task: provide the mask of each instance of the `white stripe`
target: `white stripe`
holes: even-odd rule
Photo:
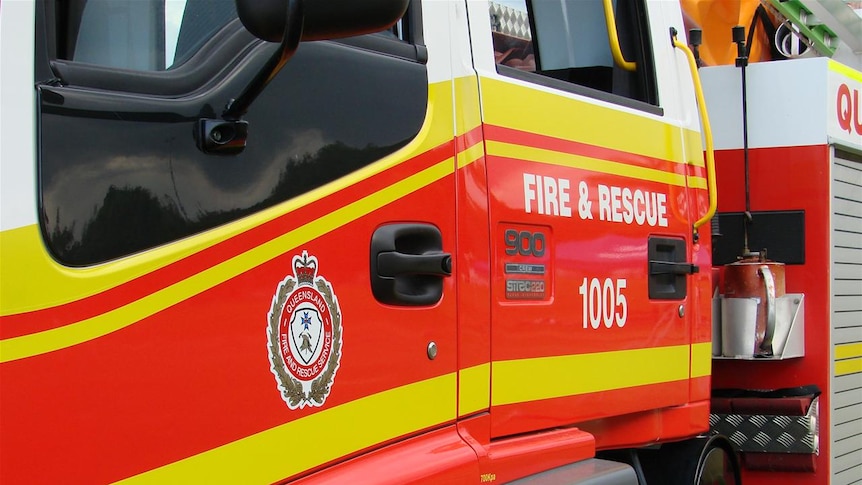
[[[37,221],[36,203],[34,113],[35,106],[34,69],[35,3],[28,1],[0,1],[0,80],[0,177],[0,230],[6,230],[33,224]]]

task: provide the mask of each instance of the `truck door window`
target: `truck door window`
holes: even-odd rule
[[[237,16],[233,0],[77,0],[57,5],[57,13],[66,26],[64,39],[60,39],[61,48],[58,57],[68,60],[118,68],[147,71],[162,71],[181,64],[226,24]]]
[[[495,60],[501,74],[526,79],[627,105],[626,99],[654,105],[658,105],[644,0],[614,0],[612,4],[616,21],[618,41],[624,62],[612,55],[612,44],[606,24],[603,0],[490,0],[490,14]],[[557,80],[550,81],[541,77]]]
[[[37,53],[36,69],[39,106],[39,178],[41,222],[45,244],[60,263],[75,266],[95,264],[133,254],[246,217],[336,180],[395,152],[418,134],[427,114],[428,80],[420,32],[415,19],[407,16],[396,31],[333,41],[305,42],[248,110],[249,142],[242,154],[230,156],[209,155],[196,148],[193,126],[202,117],[216,117],[272,54],[277,45],[253,38],[235,17],[233,0],[73,0],[37,2],[37,14],[46,21],[37,23],[37,36],[43,36],[47,49]]]

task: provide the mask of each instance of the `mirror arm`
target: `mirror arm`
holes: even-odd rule
[[[257,97],[264,89],[296,51],[302,36],[303,19],[302,10],[302,0],[288,0],[287,3],[284,35],[279,48],[256,75],[238,97],[229,101],[222,115],[224,120],[240,120]]]
[[[248,131],[248,122],[241,119],[254,101],[281,69],[297,49],[302,36],[303,21],[302,0],[287,0],[285,31],[280,46],[257,73],[237,98],[231,99],[223,111],[221,119],[200,118],[195,124],[194,134],[197,147],[204,153],[219,155],[235,155],[241,153],[246,146]]]

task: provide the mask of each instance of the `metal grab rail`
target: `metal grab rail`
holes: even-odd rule
[[[615,16],[611,0],[603,0],[603,4],[609,42],[613,58],[616,65],[627,71],[634,72],[637,68],[636,62],[627,61],[624,57],[621,51],[617,29]]]
[[[712,133],[701,83],[696,62],[692,51],[683,43],[677,39],[677,33],[675,29],[671,29],[671,36],[674,47],[678,48],[685,53],[688,63],[693,81],[698,109],[702,124],[705,142],[707,178],[707,186],[709,198],[709,204],[707,212],[699,219],[694,224],[694,230],[697,234],[697,229],[709,221],[715,214],[717,207],[717,193],[715,169],[714,147]]]

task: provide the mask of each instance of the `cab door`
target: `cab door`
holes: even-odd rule
[[[615,29],[608,29],[602,1],[499,1],[469,3],[475,66],[479,75],[487,164],[492,257],[491,436],[504,436],[574,423],[587,430],[611,426],[620,417],[687,403],[690,342],[686,274],[695,270],[689,262],[691,239],[685,166],[679,126],[667,118],[659,96],[657,58],[673,54],[665,36],[652,35],[647,25],[668,25],[660,12],[651,14],[643,0],[621,0],[614,4]],[[657,414],[651,414],[639,437],[597,433],[602,446],[614,445],[614,440],[653,440],[664,432]]]
[[[30,15],[17,20],[36,23],[34,104],[37,110],[37,160],[39,216],[2,236],[2,433],[0,437],[3,477],[10,482],[53,483],[73,477],[92,484],[136,477],[162,483],[197,482],[277,483],[453,421],[456,407],[455,302],[451,255],[454,248],[454,154],[451,87],[441,77],[431,80],[418,15],[405,17],[393,31],[341,40],[304,43],[248,109],[241,123],[222,114],[276,53],[277,44],[256,40],[238,20],[233,0],[115,2],[83,1],[29,3]],[[238,149],[240,131],[246,131],[245,147]]]

